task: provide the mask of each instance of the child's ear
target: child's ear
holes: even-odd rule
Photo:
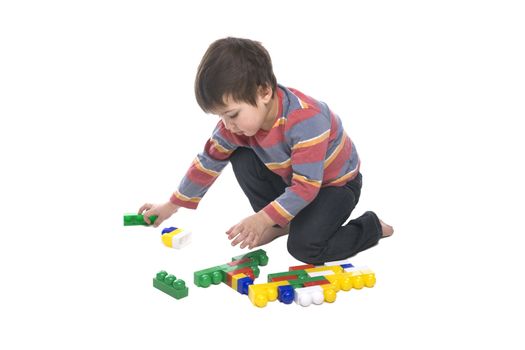
[[[260,85],[262,86],[258,86],[258,95],[260,99],[261,102],[265,104],[269,103],[273,95],[273,90],[270,86],[264,85]]]

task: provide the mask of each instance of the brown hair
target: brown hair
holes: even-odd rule
[[[218,106],[225,106],[224,97],[230,96],[237,102],[245,102],[255,106],[258,87],[271,88],[275,94],[277,83],[272,67],[270,55],[260,42],[238,38],[229,37],[213,42],[208,48],[199,65],[195,81],[195,93],[198,105],[207,113]]]

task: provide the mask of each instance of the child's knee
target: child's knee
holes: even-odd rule
[[[303,238],[305,237],[297,238],[301,235],[296,235],[290,234],[288,238],[287,245],[288,252],[296,259],[305,263],[310,264],[320,264],[324,263],[322,260],[321,254],[323,249],[319,246],[314,243]]]

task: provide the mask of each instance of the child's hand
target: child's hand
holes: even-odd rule
[[[249,249],[258,246],[262,233],[269,227],[273,226],[275,224],[268,215],[262,211],[257,213],[246,218],[237,224],[233,226],[226,232],[230,240],[234,239],[231,244],[234,246],[241,243],[240,248],[244,249],[247,245]]]
[[[144,214],[144,221],[151,225],[149,217],[154,215],[158,216],[153,225],[154,227],[158,227],[161,223],[170,217],[177,212],[180,207],[176,205],[169,201],[163,204],[154,204],[146,203],[139,209],[138,214]]]

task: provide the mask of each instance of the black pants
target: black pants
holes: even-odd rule
[[[341,187],[322,187],[317,197],[294,217],[290,224],[290,231],[287,245],[289,253],[298,260],[312,264],[321,264],[325,262],[345,259],[377,244],[382,234],[380,223],[375,213],[368,211],[358,218],[350,221],[343,226],[358,202],[362,184],[362,177],[359,173],[356,178]],[[286,185],[280,176],[270,171],[250,148],[238,148],[232,155],[230,160],[236,177],[242,189],[248,198],[254,211],[258,212],[279,196],[285,191]]]

